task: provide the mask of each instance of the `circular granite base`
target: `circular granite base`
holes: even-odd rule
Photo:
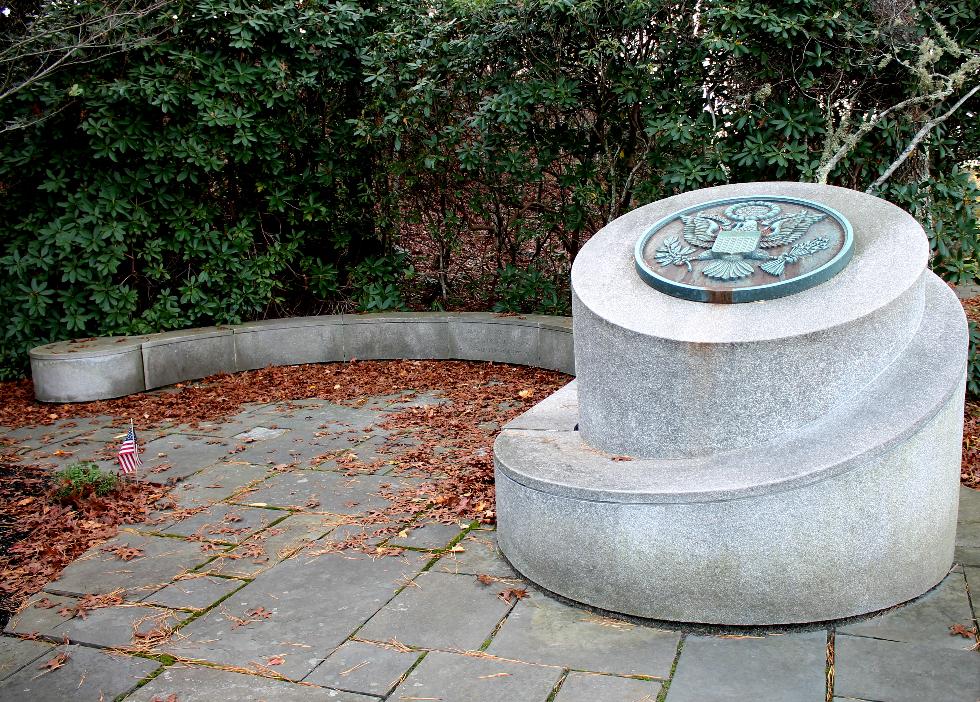
[[[966,331],[962,311],[948,287],[926,273],[924,320],[901,355],[862,391],[815,422],[763,444],[691,459],[626,459],[591,448],[575,428],[578,414],[574,383],[507,426],[495,443],[498,537],[501,550],[524,577],[563,597],[605,610],[651,619],[730,625],[774,625],[831,620],[864,614],[912,599],[940,582],[952,564],[961,445]]]

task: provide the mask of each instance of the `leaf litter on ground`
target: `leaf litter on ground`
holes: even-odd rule
[[[36,425],[69,427],[80,417],[111,416],[113,426],[125,427],[131,418],[137,419],[137,431],[223,421],[238,413],[244,405],[280,403],[283,412],[304,408],[295,401],[313,399],[354,407],[363,406],[369,398],[389,397],[376,425],[387,433],[386,444],[377,449],[382,460],[364,464],[352,451],[343,451],[339,466],[348,476],[375,472],[383,465],[391,470],[392,484],[383,484],[378,493],[388,500],[386,508],[363,511],[346,522],[363,530],[325,548],[323,541],[307,546],[313,554],[357,549],[374,557],[399,555],[404,549],[376,545],[408,527],[417,528],[427,523],[495,523],[492,444],[502,425],[569,381],[569,375],[546,370],[501,364],[458,361],[359,361],[355,362],[270,368],[233,374],[221,374],[176,387],[97,402],[53,405],[35,402],[31,380],[0,382],[0,426],[15,428]],[[50,494],[50,471],[27,464],[14,452],[4,454],[6,442],[0,437],[0,510],[12,524],[0,537],[11,545],[0,558],[0,605],[12,612],[89,548],[116,536],[120,524],[173,522],[203,509],[177,510],[166,485],[124,479],[117,494],[59,505]],[[397,407],[423,394],[440,396],[439,404]],[[421,479],[421,484],[398,490],[392,485],[401,477]],[[140,557],[135,550],[116,550],[122,561]],[[320,505],[312,499],[295,511],[315,511]],[[414,437],[414,445],[397,445],[407,435]],[[282,464],[281,470],[293,470],[293,464]]]

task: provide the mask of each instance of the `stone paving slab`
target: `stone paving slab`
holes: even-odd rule
[[[490,657],[478,657],[440,652],[430,652],[388,699],[400,702],[410,700],[437,700],[444,702],[546,702],[562,672],[560,668],[539,666],[501,660]]]
[[[103,448],[107,448],[111,450],[116,450],[128,431],[129,427],[127,422],[126,424],[106,425],[84,432],[73,440],[82,440],[99,444]],[[165,426],[160,426],[152,428],[143,428],[137,422],[136,427],[137,438],[141,448],[147,443],[153,441],[169,434],[175,433],[175,429]]]
[[[41,447],[78,437],[97,430],[111,424],[113,418],[106,416],[89,417],[58,420],[51,424],[43,425],[25,426],[10,430],[3,434],[5,441],[13,442],[14,447],[20,450],[37,449]]]
[[[264,479],[268,474],[268,467],[246,464],[241,464],[221,463],[209,467],[176,486],[170,494],[180,508],[190,508],[202,506],[228,498],[243,490],[249,484]]]
[[[445,553],[433,568],[442,572],[478,575],[482,574],[505,578],[516,578],[517,574],[506,561],[503,557],[497,545],[496,532],[485,530],[476,530],[469,533],[457,544],[465,550],[461,552]]]
[[[276,672],[293,679],[302,678],[390,599],[404,580],[413,576],[424,564],[417,559],[393,557],[374,560],[362,554],[331,554],[310,558],[301,553],[260,576],[217,607],[184,627],[181,632],[184,637],[167,646],[167,650],[179,656],[244,667],[252,663],[264,664],[269,656],[282,655],[286,662],[276,667]],[[260,607],[271,613],[268,617],[247,615]],[[241,626],[243,619],[257,620]]]
[[[954,560],[958,563],[971,566],[980,566],[980,521],[966,520],[961,520],[958,524],[955,543]]]
[[[270,428],[261,426],[257,426],[245,431],[234,435],[232,438],[241,442],[259,442],[280,437],[287,433],[290,430],[282,428]]]
[[[164,528],[163,533],[199,537],[206,540],[238,544],[242,542],[257,531],[286,516],[282,511],[218,503],[193,515]]]
[[[297,435],[293,432],[288,432],[281,436],[262,441],[240,442],[235,439],[231,439],[233,447],[226,460],[245,462],[263,466],[288,465],[294,464],[298,467],[305,467],[317,456],[327,452],[329,448],[318,443],[313,438],[308,439]]]
[[[99,462],[103,460],[100,456],[107,448],[106,444],[92,442],[81,439],[69,439],[36,449],[29,450],[23,454],[23,462],[36,465],[51,470],[62,470],[73,464],[81,462]]]
[[[977,652],[961,651],[837,634],[835,641],[835,678],[834,691],[836,696],[891,702],[976,702],[980,697],[980,666]]]
[[[0,683],[0,698],[6,702],[58,702],[70,700],[74,702],[97,702],[108,701],[133,689],[140,680],[159,667],[158,662],[141,658],[113,654],[82,646],[61,646],[35,661]],[[39,667],[60,653],[66,653],[69,660],[62,666],[49,672],[44,671]]]
[[[403,590],[357,633],[358,638],[383,642],[392,640],[411,646],[452,650],[475,650],[480,648],[511,606],[497,596],[504,587],[489,587],[479,583],[475,577],[427,571],[417,578],[414,583]]]
[[[566,676],[556,697],[554,702],[656,702],[662,686],[657,682],[576,672],[571,672]]]
[[[516,605],[486,651],[497,656],[591,672],[666,678],[670,672],[680,638],[679,633],[607,618],[567,605],[539,592],[529,590],[529,594]],[[486,588],[495,592],[503,587]]]
[[[394,490],[412,483],[406,479],[397,479],[366,475],[348,477],[331,472],[294,470],[277,474],[269,479],[243,499],[243,504],[261,504],[285,508],[308,506],[308,510],[337,514],[358,514],[374,509],[384,508],[389,502],[380,495],[381,489],[389,487]]]
[[[962,568],[957,567],[936,588],[908,605],[891,610],[878,616],[836,629],[840,633],[912,643],[928,643],[934,647],[961,648],[961,641],[956,641],[957,637],[950,636],[949,627],[958,623],[970,626],[973,615]]]
[[[12,616],[4,629],[5,633],[50,635],[51,631],[65,622],[72,615],[68,613],[61,613],[65,608],[72,607],[78,602],[77,598],[57,595],[41,592],[30,597],[25,606],[17,613]],[[48,606],[51,602],[55,606]]]
[[[170,479],[181,479],[189,476],[227,456],[232,444],[225,439],[175,434],[171,434],[144,444],[142,454],[142,459],[145,467],[141,469],[143,477],[153,475],[153,480],[161,482]],[[168,466],[163,470],[159,470],[164,466]]]
[[[78,643],[101,647],[125,648],[140,642],[137,634],[145,635],[158,628],[172,630],[187,615],[160,608],[138,605],[122,605],[95,609],[87,612],[84,617],[75,616],[49,632],[59,638],[67,636],[72,643]]]
[[[103,594],[122,588],[127,595],[138,594],[142,596],[167,584],[177,575],[206,562],[211,556],[201,551],[200,544],[177,539],[130,533],[122,533],[103,544],[92,548],[66,568],[57,580],[47,585],[44,590],[58,594]],[[125,546],[141,549],[144,555],[129,561],[122,561],[106,549]]]
[[[337,527],[324,537],[323,541],[327,542],[342,543],[350,539],[357,539],[364,535],[369,536],[364,543],[367,546],[377,546],[386,540],[388,536],[371,536],[381,527],[391,526],[391,524],[379,525],[364,525],[353,523],[346,523]]]
[[[980,567],[965,567],[964,571],[968,584],[970,592],[972,595],[971,599],[973,607],[974,618],[980,621]]]
[[[4,680],[22,668],[53,650],[54,646],[47,642],[20,639],[11,637],[1,637],[0,642],[0,681]]]
[[[409,444],[401,441],[389,443],[385,437],[373,437],[356,444],[338,445],[334,448],[323,451],[309,462],[309,466],[320,470],[335,471],[343,473],[370,474],[382,474],[392,470],[397,466],[397,458],[405,449],[410,448]]]
[[[229,438],[239,435],[261,425],[268,419],[264,416],[260,417],[256,416],[257,408],[247,409],[229,417],[223,421],[214,422],[206,421],[180,424],[173,427],[172,432],[182,434]]]
[[[268,421],[274,426],[291,429],[305,429],[311,427],[337,429],[343,428],[358,429],[370,428],[377,423],[379,416],[378,412],[335,404],[326,401],[314,400],[305,405],[300,405],[296,402],[269,405],[254,414],[258,417],[271,417]],[[262,421],[263,426],[271,425]]]
[[[980,566],[980,490],[974,490],[961,486],[954,558],[956,562],[966,566]]]
[[[143,599],[144,603],[162,607],[201,610],[212,605],[246,584],[242,580],[202,575],[202,576],[179,579]]]
[[[418,651],[404,651],[357,641],[348,641],[335,651],[309,675],[305,678],[306,682],[347,691],[375,695],[381,697],[386,697],[423,654]]]
[[[685,640],[675,673],[665,702],[742,702],[746,700],[791,700],[795,702],[824,702],[826,689],[826,632],[819,631],[757,638],[731,638],[689,635]]]
[[[251,578],[267,570],[288,557],[304,545],[312,543],[329,532],[337,526],[340,518],[327,515],[316,515],[294,514],[272,527],[252,536],[222,557],[218,558],[207,566],[207,571],[224,575]]]
[[[431,523],[415,528],[410,526],[405,529],[406,536],[397,535],[388,541],[388,545],[420,549],[441,550],[446,548],[450,542],[461,534],[463,527],[453,524]]]
[[[213,702],[217,699],[239,702],[378,702],[376,698],[232,672],[199,667],[175,666],[170,667],[132,695],[126,698],[127,702],[148,702],[164,700],[175,694],[178,702]]]
[[[960,522],[980,522],[980,490],[975,490],[961,485],[959,491],[959,505],[958,518]]]
[[[454,401],[435,391],[419,392],[413,392],[409,391],[396,398],[387,399],[383,402],[367,403],[364,407],[376,408],[388,414],[410,408],[422,408],[450,404]]]

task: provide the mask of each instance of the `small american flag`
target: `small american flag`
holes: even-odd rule
[[[127,474],[136,473],[138,467],[143,465],[139,456],[139,452],[134,428],[131,423],[130,429],[119,448],[117,456],[121,469],[122,473]]]

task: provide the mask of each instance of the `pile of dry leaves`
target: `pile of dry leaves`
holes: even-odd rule
[[[0,615],[15,611],[21,602],[59,574],[61,570],[90,547],[116,535],[119,525],[141,521],[165,493],[167,488],[142,482],[122,481],[117,490],[101,498],[90,492],[59,500],[55,493],[58,487],[48,471],[30,465],[14,464],[0,464],[0,585]]]
[[[439,390],[451,395],[470,391],[488,383],[501,383],[492,395],[498,400],[511,399],[526,409],[544,396],[541,391],[562,386],[570,378],[561,373],[525,367],[458,361],[352,361],[352,362],[269,368],[230,375],[217,375],[192,384],[177,384],[178,392],[147,392],[111,400],[61,405],[39,403],[34,400],[31,380],[0,382],[0,426],[15,427],[51,424],[60,419],[108,414],[128,423],[130,418],[142,418],[143,427],[206,421],[219,421],[238,412],[243,403],[265,403],[312,398],[348,404],[372,395],[385,395],[409,390],[421,392]],[[519,396],[521,389],[530,392]],[[523,411],[519,406],[513,414]]]
[[[965,410],[961,478],[962,483],[968,487],[980,490],[980,402],[968,397]],[[968,319],[980,325],[980,297],[970,300],[964,300],[963,305]]]

